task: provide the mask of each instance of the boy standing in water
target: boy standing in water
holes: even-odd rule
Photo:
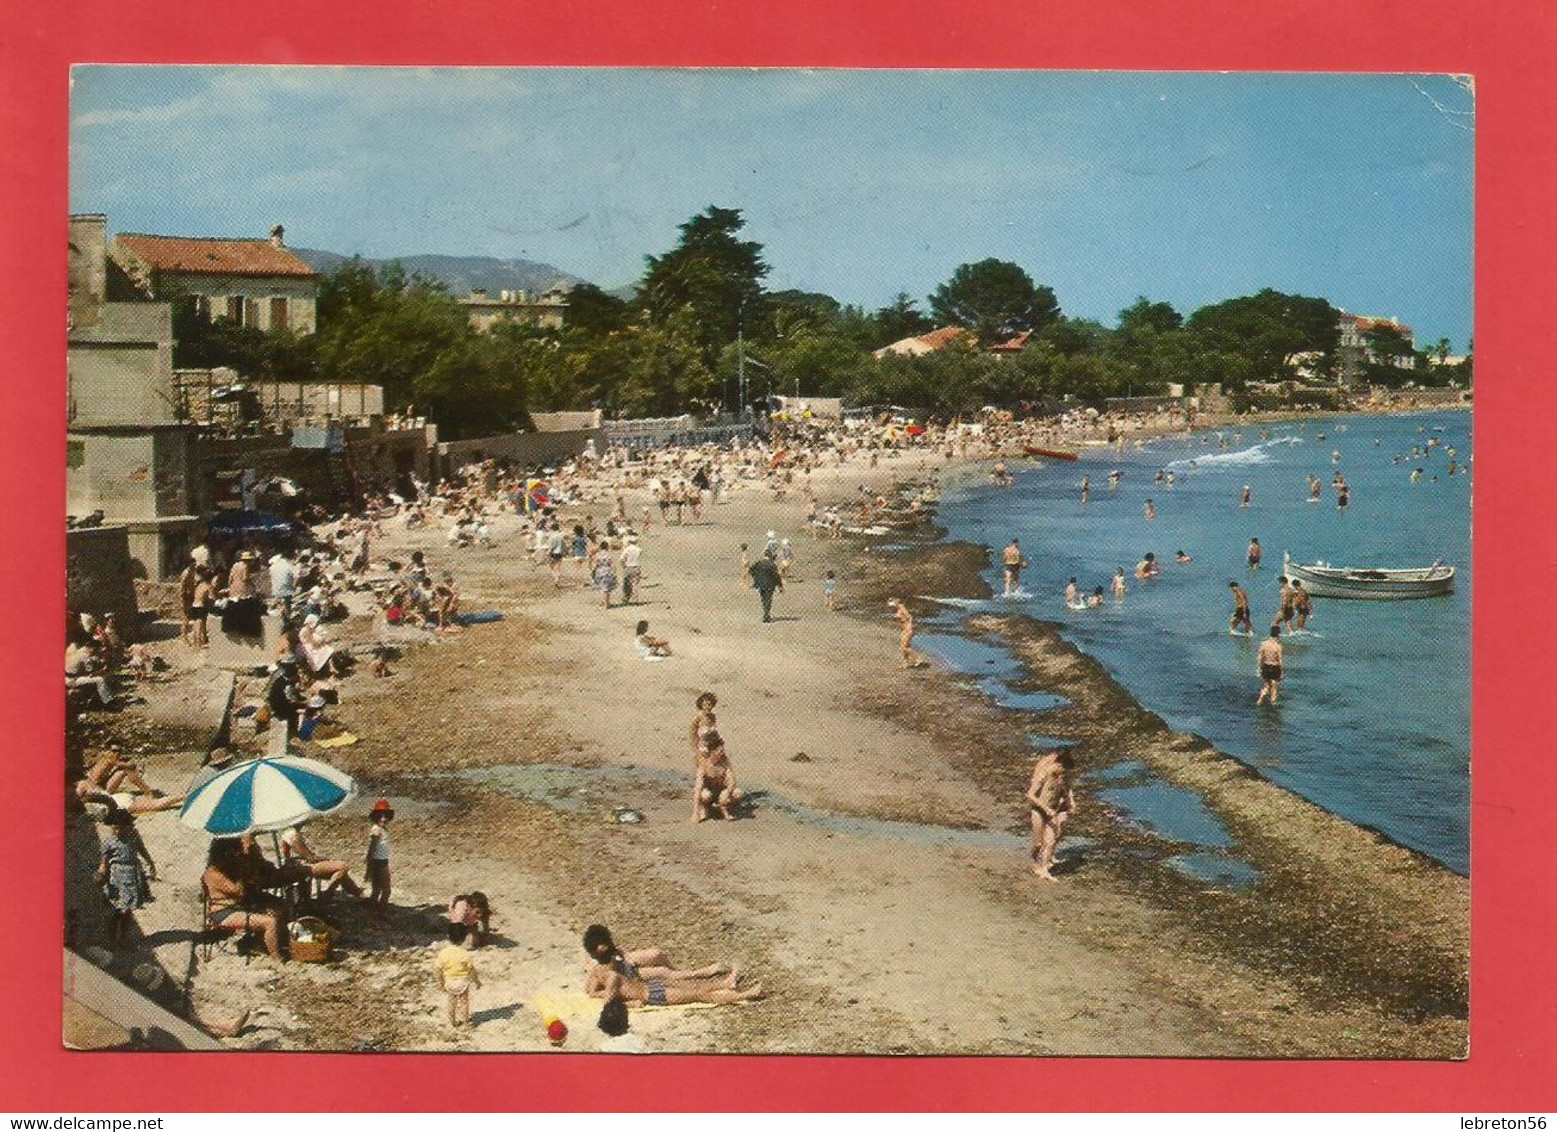
[[[1264,703],[1268,697],[1272,707],[1276,704],[1279,691],[1279,684],[1284,675],[1283,662],[1283,651],[1279,639],[1281,631],[1280,624],[1271,625],[1269,637],[1260,644],[1257,655],[1258,669],[1262,684],[1257,700],[1257,706]]]
[[[1234,580],[1230,580],[1228,584],[1232,590],[1235,602],[1235,607],[1230,622],[1230,633],[1239,633],[1240,628],[1249,635],[1253,635],[1252,623],[1247,592]]]
[[[1010,597],[1019,589],[1021,572],[1027,563],[1020,550],[1018,540],[1014,537],[1003,553],[1004,575],[1005,586],[1004,595]]]

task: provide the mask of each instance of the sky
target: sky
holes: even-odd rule
[[[1066,314],[1109,322],[1140,294],[1183,311],[1265,287],[1323,297],[1354,313],[1397,317],[1413,327],[1420,347],[1446,337],[1462,353],[1472,330],[1473,95],[1468,81],[1448,76],[1072,72],[495,69],[87,66],[73,73],[70,208],[108,214],[110,231],[258,237],[283,222],[289,244],[374,257],[436,253],[536,259],[611,289],[637,280],[646,256],[673,247],[679,224],[711,204],[743,210],[747,236],[765,245],[770,289],[801,288],[874,309],[904,290],[920,302],[960,264],[993,257],[1015,261],[1055,292]]]

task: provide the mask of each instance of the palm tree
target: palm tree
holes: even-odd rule
[[[1438,364],[1441,366],[1445,364],[1451,350],[1451,344],[1449,338],[1440,338],[1433,347],[1432,354],[1436,356]]]

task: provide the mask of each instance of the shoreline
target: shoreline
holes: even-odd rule
[[[1361,1057],[1464,1057],[1462,904],[1469,889],[1335,829],[1344,851],[1324,856],[1259,830],[1259,813],[1280,813],[1297,832],[1322,819],[1263,789],[1247,804],[1236,781],[1221,806],[1248,805],[1265,891],[1226,892],[1157,867],[1152,841],[1083,796],[1072,845],[1093,842],[1061,885],[1038,886],[1027,873],[1021,793],[1034,755],[1026,735],[1051,721],[999,707],[946,669],[901,671],[883,598],[962,588],[979,597],[987,548],[937,542],[906,553],[879,554],[874,540],[805,540],[798,498],[777,502],[761,490],[732,494],[699,525],[646,531],[645,604],[607,613],[572,578],[560,593],[506,541],[516,520],[494,521],[495,550],[447,552],[437,531],[394,533],[380,553],[420,547],[457,569],[468,608],[500,608],[506,620],[405,650],[389,679],[352,678],[336,714],[362,741],[321,754],[360,780],[359,805],[310,825],[310,839],[330,856],[354,857],[370,799],[387,794],[397,805],[394,916],[378,927],[344,898],[330,906],[347,936],[338,963],[271,970],[222,952],[197,964],[191,997],[204,1018],[263,1001],[270,1012],[232,1048],[546,1051],[538,996],[580,987],[582,925],[605,921],[631,946],[662,944],[690,963],[732,958],[765,984],[763,1002],[715,1011],[635,1011],[633,1023],[654,1052]],[[492,896],[501,944],[476,956],[485,986],[474,1002],[475,1029],[449,1034],[428,971],[439,909],[452,893],[474,888]],[[1149,744],[1165,772],[1215,789],[1218,765],[1100,685],[1083,658],[1050,651],[1041,626],[1012,626],[1035,680],[1096,689],[1095,748],[1116,723]],[[753,819],[697,826],[687,821],[691,700],[711,688],[743,787],[759,794]],[[739,576],[736,546],[769,528],[798,534],[799,571],[771,626],[758,625],[755,598]],[[947,470],[939,455],[924,453],[817,476],[822,498]],[[677,657],[648,665],[630,650],[630,622],[641,616],[675,641]],[[141,823],[160,862],[199,850],[199,838],[168,820]],[[828,566],[839,572],[839,613],[822,610],[819,577]],[[156,759],[163,777],[191,773],[191,752]],[[593,1018],[579,1017],[568,1049],[591,1049]],[[638,808],[642,825],[610,824],[613,805]],[[1292,926],[1282,900],[1312,902]],[[484,783],[460,773],[509,767]],[[187,878],[170,877],[171,896],[187,896]],[[912,539],[938,534],[928,516]],[[1309,951],[1327,926],[1329,951]]]

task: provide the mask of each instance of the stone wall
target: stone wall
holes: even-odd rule
[[[127,528],[120,526],[67,531],[66,592],[68,614],[87,612],[95,614],[113,613],[123,633],[133,639],[139,629],[134,565],[131,558]]]
[[[508,461],[520,467],[556,465],[582,453],[589,440],[594,439],[598,448],[601,443],[601,431],[596,429],[538,433],[521,433],[443,443],[438,445],[442,475],[449,475],[465,464],[490,458]]]

